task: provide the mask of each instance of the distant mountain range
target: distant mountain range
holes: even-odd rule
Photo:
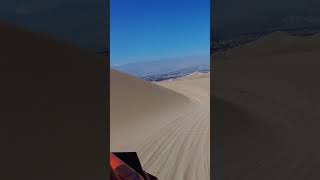
[[[210,56],[208,52],[208,55],[204,55],[190,56],[182,58],[176,58],[166,59],[155,61],[143,62],[131,63],[123,65],[117,66],[112,66],[112,68],[117,70],[146,80],[153,81],[175,78],[198,71],[205,72],[210,70]]]
[[[190,67],[192,68],[188,68],[175,71],[169,73],[161,74],[152,75],[140,77],[143,79],[149,81],[161,81],[170,79],[174,79],[178,78],[191,74],[195,72],[200,72],[205,73],[210,71],[210,68],[208,67]]]

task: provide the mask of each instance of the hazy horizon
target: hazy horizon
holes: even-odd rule
[[[167,62],[171,60],[176,60],[187,59],[191,59],[189,58],[194,57],[209,56],[207,57],[210,58],[209,54],[205,53],[201,53],[197,54],[187,55],[181,56],[183,55],[179,56],[163,57],[155,59],[145,59],[138,61],[131,61],[115,64],[111,64],[111,67],[122,66],[124,66],[134,64],[142,64],[156,62],[165,61]],[[209,61],[210,59],[209,58],[208,60]]]

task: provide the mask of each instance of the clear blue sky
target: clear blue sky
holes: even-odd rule
[[[110,42],[111,64],[114,65],[125,64],[131,62],[158,60],[164,58],[180,57],[198,54],[204,54],[209,53],[210,45],[210,0],[110,0]]]

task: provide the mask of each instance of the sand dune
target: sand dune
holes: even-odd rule
[[[111,77],[111,151],[136,151],[140,157],[144,168],[149,172],[155,175],[162,180],[191,180],[200,179],[204,180],[209,179],[209,159],[210,147],[209,110],[210,106],[209,99],[209,74],[199,76],[196,74],[187,78],[182,78],[172,81],[166,81],[155,84],[146,82],[112,70]]]
[[[319,179],[320,146],[316,139],[320,136],[319,130],[320,104],[320,85],[318,81],[320,65],[320,42],[310,37],[293,37],[286,35],[275,38],[273,36],[265,37],[269,41],[260,41],[243,46],[235,51],[230,50],[228,62],[222,57],[216,59],[214,66],[214,110],[213,115],[215,120],[213,132],[214,152],[213,156],[214,162],[214,179],[245,180],[269,179],[278,180],[289,179],[293,180],[310,179]]]
[[[31,179],[35,180],[52,179],[68,180],[73,179],[83,180],[88,179],[106,179],[107,144],[104,136],[107,124],[106,120],[105,87],[106,80],[105,75],[106,68],[102,59],[95,55],[95,52],[87,52],[68,43],[53,40],[45,35],[31,32],[27,30],[9,25],[0,23],[0,94],[1,104],[0,108],[1,128],[1,162],[4,164],[0,179]]]
[[[148,83],[144,81],[117,71],[111,69],[110,90],[110,115],[111,123],[110,121],[111,138],[110,136],[111,144],[111,150],[126,151],[134,150],[129,143],[137,144],[133,139],[143,139],[145,135],[151,133],[165,122],[158,119],[165,119],[178,113],[186,107],[189,103],[189,99],[173,91],[158,86],[152,83]],[[124,132],[128,132],[130,137]]]

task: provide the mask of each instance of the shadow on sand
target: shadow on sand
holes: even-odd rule
[[[272,130],[266,126],[260,123],[243,108],[219,98],[213,98],[213,128],[211,131],[213,139],[213,160],[212,164],[214,169],[213,176],[215,180],[228,179],[243,179],[247,180],[262,177],[269,173],[269,176],[274,165],[272,160],[277,157],[278,148],[280,144]]]

